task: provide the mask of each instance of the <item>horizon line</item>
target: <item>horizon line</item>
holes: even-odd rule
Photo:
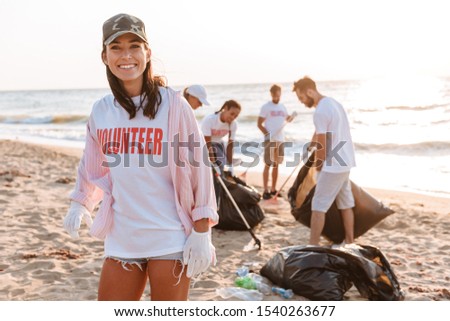
[[[110,90],[110,87],[65,87],[63,88],[36,88],[32,89],[28,88],[18,89],[8,89],[6,90],[0,89],[0,93],[17,92],[28,91],[55,91],[62,90],[60,91],[83,90]],[[265,81],[261,82],[250,82],[216,83],[202,83],[203,86],[208,87],[231,86],[243,86],[260,85],[283,84],[291,84],[298,79],[294,80],[288,81],[277,81],[269,82]],[[365,78],[345,78],[339,79],[333,78],[316,80],[317,83],[344,82],[348,82],[352,81],[356,82],[365,81],[369,79],[380,78],[385,78],[397,75],[385,75],[383,76],[369,76]],[[193,82],[188,84],[168,84],[167,87],[178,87],[183,88],[189,86],[193,84],[200,84],[197,82]],[[432,77],[440,79],[450,80],[450,75],[446,76],[439,76],[430,76]]]

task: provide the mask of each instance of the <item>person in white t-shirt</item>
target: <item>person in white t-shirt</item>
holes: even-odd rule
[[[206,90],[203,86],[199,85],[192,85],[188,87],[186,87],[183,91],[183,95],[192,108],[192,109],[196,110],[197,109],[203,105],[209,106],[210,104],[208,100],[207,99],[207,94]]]
[[[321,235],[325,222],[325,214],[336,199],[337,208],[341,211],[345,232],[345,244],[350,244],[354,242],[354,217],[353,208],[355,204],[349,178],[351,168],[356,167],[354,148],[347,115],[342,105],[333,98],[324,96],[318,92],[315,82],[310,77],[305,77],[294,83],[293,90],[301,102],[308,108],[316,107],[313,118],[315,130],[312,140],[312,144],[317,147],[315,165],[318,172],[316,188],[312,201],[312,213],[310,227],[310,245],[319,245]]]
[[[235,139],[237,128],[237,123],[236,119],[239,115],[241,111],[241,106],[236,100],[227,100],[219,111],[205,117],[200,125],[208,147],[211,162],[217,165],[222,172],[225,170],[233,174],[233,144]]]
[[[215,249],[211,242],[211,227],[218,222],[217,208],[209,166],[201,161],[206,143],[199,129],[192,109],[180,93],[166,87],[162,78],[153,76],[150,50],[144,24],[139,18],[126,14],[118,14],[104,22],[102,60],[106,67],[107,76],[112,93],[98,100],[94,105],[87,125],[85,150],[79,164],[76,186],[70,196],[71,205],[63,224],[71,236],[77,238],[82,219],[90,226],[90,234],[104,241],[104,260],[98,288],[98,300],[140,300],[149,280],[152,300],[187,300],[189,291],[190,279],[206,271],[210,264],[215,262]],[[189,153],[179,151],[191,137],[198,148],[189,148]],[[101,205],[92,222],[91,214],[101,200]],[[197,163],[188,162],[191,156]]]
[[[271,100],[262,106],[260,112],[257,122],[258,127],[264,135],[264,159],[263,182],[264,191],[263,194],[263,199],[269,199],[277,194],[276,186],[278,175],[278,166],[283,162],[284,152],[284,135],[283,128],[286,122],[293,121],[284,104],[280,103],[282,86],[275,84],[270,87]],[[272,166],[272,173],[271,188],[269,192],[268,183],[269,173]],[[280,196],[279,191],[277,196]]]

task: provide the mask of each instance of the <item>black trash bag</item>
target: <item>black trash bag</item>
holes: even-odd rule
[[[264,212],[258,204],[261,198],[261,194],[253,187],[248,185],[237,177],[235,176],[229,176],[226,178],[221,178],[235,201],[251,229],[261,222],[264,218]],[[214,176],[216,192],[218,196],[217,199],[218,205],[219,223],[213,227],[224,230],[246,230],[248,229],[240,215],[220,183],[218,182],[218,178]]]
[[[352,181],[351,186],[355,202],[354,213],[354,238],[358,237],[362,235],[385,218],[395,212],[376,199]],[[305,165],[301,169],[293,186],[289,189],[288,196],[291,207],[291,213],[297,221],[310,228],[311,210],[311,204],[315,189],[315,183],[313,186],[310,175],[310,170],[316,170],[312,168],[314,154],[312,154]],[[340,212],[334,202],[326,214],[325,224],[322,233],[323,236],[335,243],[341,243],[345,238],[345,232]],[[298,205],[299,192],[308,196],[302,198],[302,204]],[[303,183],[308,185],[306,191],[302,185]]]
[[[320,249],[320,247],[309,247],[293,251],[286,260],[283,273],[283,287],[292,289],[294,293],[305,297],[311,300],[336,301],[343,300],[345,294],[352,285],[350,273],[346,259],[338,255],[331,253],[325,253],[315,251]]]
[[[273,283],[281,287],[284,287],[283,280],[283,276],[284,272],[285,262],[289,255],[296,250],[304,248],[304,246],[293,246],[287,247],[281,249],[261,268],[260,273],[262,276],[266,277]]]
[[[271,258],[261,269],[260,274],[268,278],[276,285],[290,289],[297,294],[313,300],[341,300],[353,283],[363,298],[371,300],[404,300],[404,294],[397,279],[388,261],[381,251],[374,247],[360,244],[356,249],[337,250],[323,247],[314,247],[294,246],[282,249]]]
[[[285,270],[285,276],[287,275],[288,265],[292,265],[291,269],[295,271],[297,265],[297,274],[304,274],[304,266],[312,266],[307,256],[303,254],[303,261],[300,254],[294,261],[293,257],[298,253],[314,252],[316,255],[330,257],[338,257],[346,262],[343,266],[340,260],[329,260],[326,267],[335,271],[338,271],[355,285],[362,297],[372,300],[388,300],[395,301],[404,299],[404,295],[396,276],[387,260],[380,250],[374,247],[365,245],[358,245],[356,249],[337,250],[323,247],[305,248],[292,253],[286,261]],[[305,288],[305,280],[290,280],[285,277],[284,282],[288,284],[292,283],[303,289]],[[303,296],[310,297],[305,291],[301,290]],[[309,281],[314,283],[314,278]],[[296,294],[296,289],[292,288]],[[291,262],[297,262],[293,265]],[[299,273],[301,269],[303,273]]]
[[[341,254],[347,261],[352,272],[351,279],[361,295],[361,296],[370,300],[388,300],[393,301],[404,300],[404,293],[401,288],[396,276],[387,259],[379,249],[375,247],[364,245],[360,245],[358,251],[346,251]]]
[[[354,237],[356,238],[364,234],[371,228],[388,216],[395,212],[387,207],[381,202],[377,200],[352,181],[351,186],[355,202],[355,207],[353,208],[354,216]],[[345,238],[345,232],[341,215],[335,201],[326,214],[326,218],[324,227],[322,231],[323,236],[335,243],[341,243]],[[312,198],[315,190],[315,186],[309,193],[301,207],[293,210],[291,212],[295,219],[304,225],[310,227]]]

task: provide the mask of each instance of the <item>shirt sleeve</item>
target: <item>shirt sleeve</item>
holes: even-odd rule
[[[261,108],[260,112],[259,117],[266,118],[267,118],[268,110],[267,106],[265,105],[264,104]]]
[[[193,221],[196,221],[208,217],[210,226],[217,225],[219,218],[217,210],[216,200],[211,169],[209,165],[208,151],[206,147],[206,143],[204,137],[207,134],[201,132],[197,124],[192,108],[182,98],[182,120],[180,126],[180,130],[185,130],[188,134],[193,136],[194,145],[189,147],[189,158],[196,161],[187,162],[190,169],[190,183],[193,193],[193,199],[189,201],[193,206],[190,215]],[[188,195],[183,195],[183,197],[191,197]]]
[[[313,119],[314,124],[316,133],[318,134],[322,134],[326,133],[328,129],[329,119],[329,115],[326,113],[319,110],[316,110],[314,114]]]
[[[203,120],[201,124],[201,130],[204,136],[212,136],[211,129],[211,117],[207,116],[203,119]]]
[[[90,177],[95,177],[102,176],[107,169],[101,166],[103,159],[101,153],[101,148],[91,132],[89,121],[86,130],[86,139],[84,152],[78,166],[76,183],[73,191],[70,195],[70,199],[84,205],[91,213],[95,207],[103,198],[103,191],[91,181]]]

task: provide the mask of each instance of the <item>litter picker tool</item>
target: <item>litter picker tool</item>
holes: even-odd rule
[[[296,165],[293,170],[284,182],[277,192],[273,197],[266,201],[271,202],[277,202],[277,197],[280,192],[284,187],[294,173],[297,169],[302,163],[300,160],[299,164]],[[314,152],[316,149],[315,147],[310,151]]]
[[[254,166],[260,155],[264,149],[264,147],[262,150],[258,152],[257,156],[252,163],[243,173],[239,174],[239,177],[242,177],[245,181],[247,171],[252,167]],[[289,122],[285,121],[283,125],[274,133],[274,136],[280,133],[283,129]],[[297,112],[295,110],[290,117],[292,118],[291,121],[297,116]]]
[[[260,250],[261,248],[261,242],[255,235],[248,223],[237,204],[226,186],[220,174],[220,172],[216,167],[215,165],[212,165],[214,169],[215,175],[217,178],[222,187],[231,201],[233,205],[243,221],[248,231],[251,235],[255,242],[253,248],[248,244],[243,250],[247,251],[258,248],[256,249]]]

